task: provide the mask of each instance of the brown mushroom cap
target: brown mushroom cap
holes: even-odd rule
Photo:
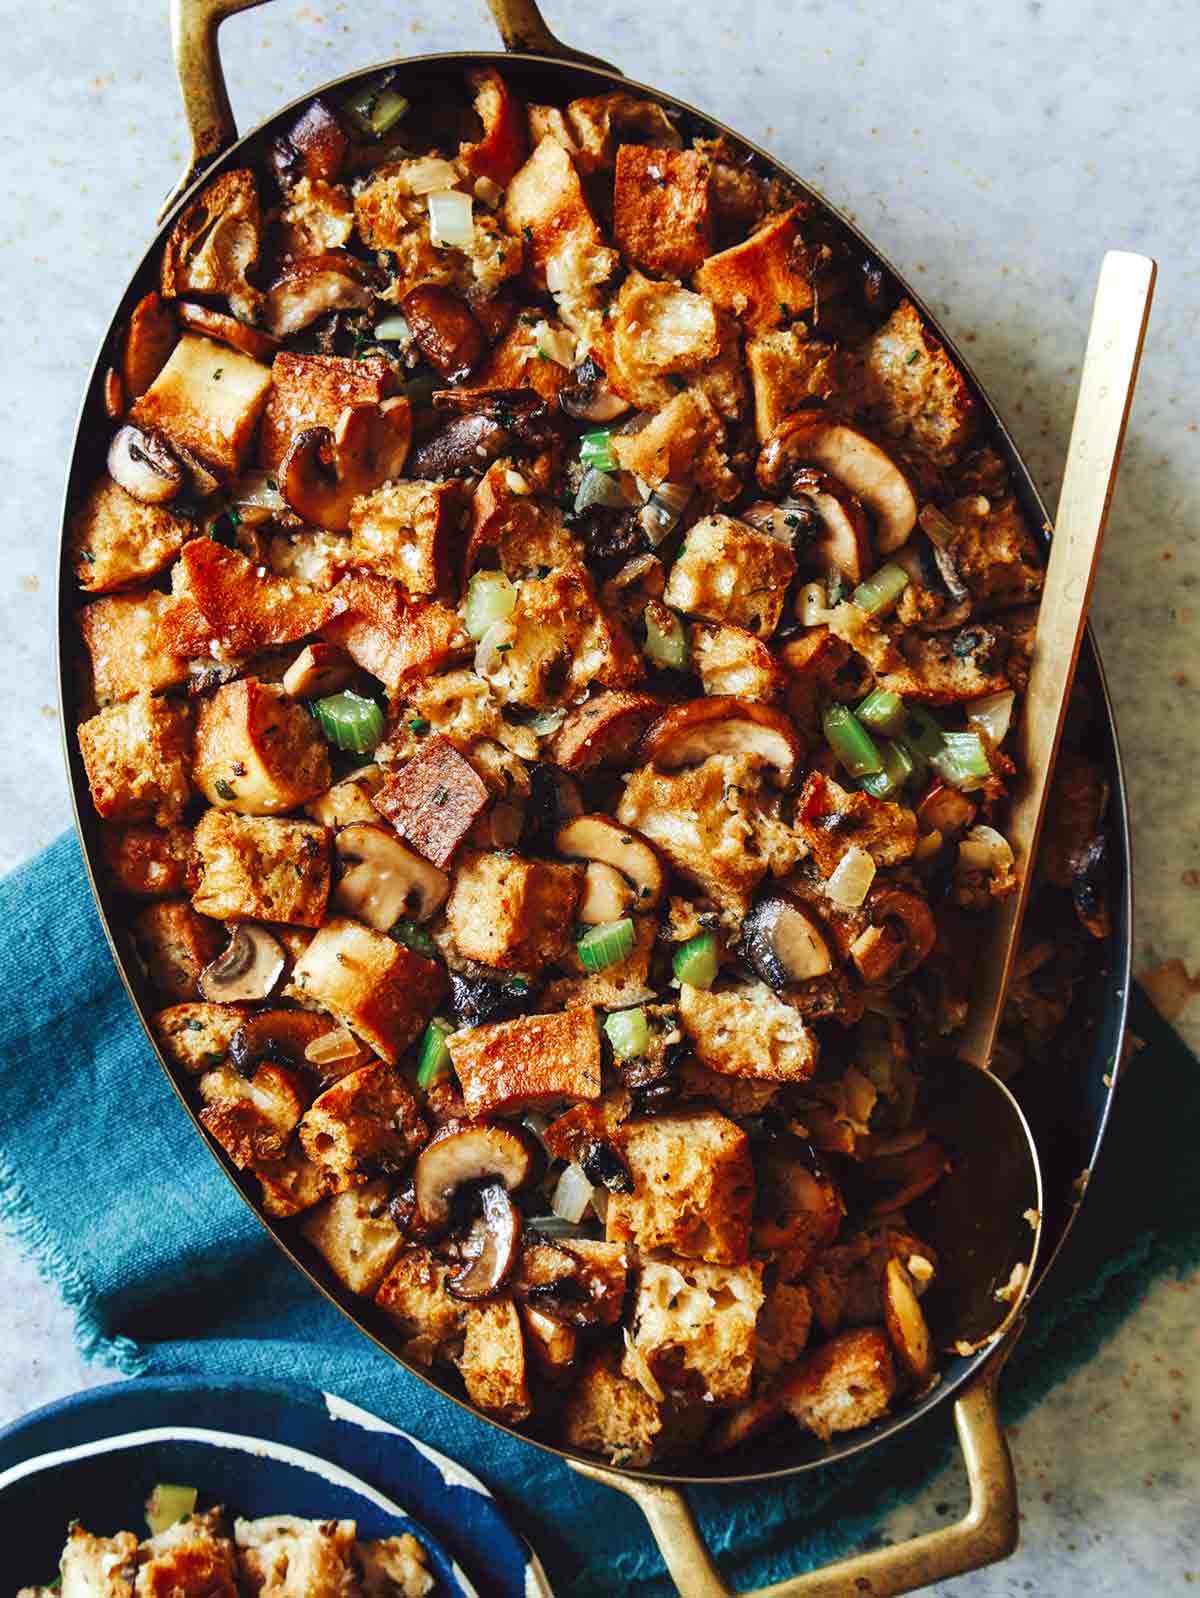
[[[311,1065],[307,1050],[319,1039],[339,1030],[338,1024],[327,1015],[305,1010],[270,1009],[250,1016],[239,1028],[230,1042],[229,1053],[232,1063],[244,1075],[250,1075],[258,1062],[267,1059],[299,1067]],[[339,1075],[363,1062],[367,1054],[359,1044],[355,1051],[359,1058],[347,1055],[338,1061]]]
[[[487,342],[480,324],[468,304],[452,290],[442,285],[423,282],[404,296],[400,306],[416,342],[427,361],[444,376],[453,381],[462,381],[482,361],[487,349]]]
[[[283,973],[286,963],[285,951],[276,938],[255,922],[243,921],[231,925],[229,945],[201,973],[198,984],[201,997],[212,1002],[227,1003],[265,999],[273,992]]]
[[[264,311],[265,324],[275,339],[285,339],[301,331],[323,315],[335,310],[366,310],[373,305],[373,276],[364,264],[346,251],[332,250],[317,255],[304,257],[288,265],[267,290]]]
[[[790,785],[804,746],[795,726],[783,712],[764,704],[734,696],[712,696],[673,706],[650,727],[642,741],[642,755],[664,771],[698,763],[715,754],[750,754],[776,769],[781,785]]]
[[[339,859],[347,868],[333,891],[332,906],[384,933],[404,917],[420,923],[429,919],[446,899],[449,889],[449,877],[391,833],[372,824],[356,823],[343,828],[335,837],[334,848]]]
[[[604,864],[632,884],[635,896],[631,907],[637,911],[653,910],[661,901],[665,887],[666,875],[656,851],[642,836],[604,814],[589,814],[577,817],[559,828],[555,837],[555,846],[558,853],[566,857]],[[619,911],[613,920],[625,912]]]
[[[471,1227],[462,1245],[463,1263],[457,1271],[448,1276],[446,1285],[450,1293],[459,1298],[475,1300],[495,1293],[511,1273],[517,1259],[522,1229],[521,1216],[501,1180],[484,1183],[480,1190],[481,1213]]]
[[[914,894],[891,888],[873,890],[868,899],[867,904],[873,925],[896,932],[903,945],[903,951],[889,972],[889,982],[895,982],[908,975],[929,956],[936,940],[936,924],[928,903]]]
[[[176,307],[178,318],[183,327],[224,343],[256,360],[267,363],[272,360],[279,347],[279,340],[231,316],[207,306],[187,301],[179,301]]]
[[[162,439],[127,423],[117,431],[110,446],[107,459],[108,474],[132,497],[144,503],[161,504],[175,497],[183,488],[186,476],[184,465]]]
[[[864,433],[847,423],[831,420],[817,411],[789,413],[765,442],[758,457],[757,474],[761,486],[770,493],[784,488],[801,466],[821,467],[851,492],[875,517],[875,547],[882,555],[896,550],[908,539],[917,520],[917,503],[907,478],[890,455]]]
[[[791,983],[808,981],[827,973],[833,968],[833,960],[825,933],[814,911],[795,896],[784,892],[772,892],[757,902],[743,921],[741,935],[741,950],[760,978],[776,991]]]
[[[374,404],[350,406],[343,409],[332,432],[325,427],[305,428],[294,436],[279,471],[279,487],[290,507],[308,522],[338,533],[348,530],[352,501],[400,474],[407,457],[413,427],[409,399],[399,396]]]
[[[413,1175],[415,1195],[420,1216],[428,1225],[443,1226],[449,1221],[452,1201],[457,1190],[468,1182],[497,1182],[510,1192],[522,1186],[532,1174],[534,1161],[528,1139],[513,1127],[479,1122],[459,1122],[427,1144],[416,1159]]]

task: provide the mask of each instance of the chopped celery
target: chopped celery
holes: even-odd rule
[[[509,617],[516,606],[517,589],[503,572],[490,570],[477,572],[471,577],[467,592],[465,611],[465,622],[470,637],[478,642],[492,625]]]
[[[408,111],[410,102],[393,88],[385,78],[373,80],[351,95],[344,104],[344,109],[360,131],[369,136],[380,137],[391,129]]]
[[[382,738],[384,730],[384,718],[379,706],[373,700],[348,690],[313,702],[311,708],[325,738],[340,749],[357,753],[367,753],[373,750]]]
[[[194,1513],[198,1495],[196,1488],[192,1487],[160,1483],[155,1486],[145,1504],[145,1517],[152,1537],[157,1535]]]
[[[594,467],[589,467],[585,472],[575,497],[574,510],[577,515],[597,505],[612,509],[623,509],[630,505],[630,494],[620,478]]]
[[[956,789],[976,786],[991,775],[991,765],[981,735],[975,731],[947,732],[943,734],[943,748],[930,758],[931,766],[945,782]]]
[[[673,956],[673,973],[678,980],[695,988],[710,989],[718,973],[720,961],[719,947],[715,934],[706,931],[695,936],[680,946]]]
[[[823,730],[826,739],[837,758],[850,776],[856,778],[884,771],[884,764],[878,749],[870,735],[849,708],[843,705],[835,704],[828,706],[823,715]]]
[[[422,926],[407,918],[402,918],[389,929],[388,935],[395,941],[403,944],[414,952],[428,959],[435,959],[439,956],[437,947],[428,931]]]
[[[868,614],[879,615],[892,608],[909,582],[908,574],[896,562],[887,562],[856,587],[851,597],[854,604]]]
[[[641,1007],[611,1013],[604,1022],[604,1029],[619,1060],[645,1057],[649,1047],[649,1028],[645,1012]]]
[[[677,613],[653,600],[645,609],[646,640],[644,652],[651,663],[664,669],[687,670],[690,664],[690,651],[685,630],[681,619]]]
[[[611,450],[612,436],[611,430],[603,429],[584,434],[582,439],[580,455],[581,463],[586,467],[591,467],[607,473],[614,472],[618,467]]]
[[[879,773],[867,774],[860,779],[859,787],[878,799],[892,799],[914,775],[915,764],[910,752],[901,745],[889,740],[882,747],[883,770]]]
[[[451,1023],[435,1016],[429,1023],[423,1036],[417,1071],[417,1086],[426,1090],[451,1072],[451,1061],[446,1039],[455,1029]]]
[[[888,736],[900,736],[904,731],[906,713],[904,703],[900,696],[888,690],[876,688],[859,704],[855,713],[859,721],[872,732],[878,732]]]
[[[943,734],[941,726],[927,711],[920,707],[907,707],[903,726],[899,734],[907,748],[921,756],[928,762],[943,748]]]
[[[635,946],[636,938],[632,920],[627,917],[619,920],[601,924],[592,928],[578,940],[576,947],[580,961],[586,971],[596,973],[627,958]]]

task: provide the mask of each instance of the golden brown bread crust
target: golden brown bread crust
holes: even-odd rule
[[[336,356],[300,355],[284,349],[276,356],[270,371],[271,386],[262,419],[259,441],[259,464],[270,472],[278,470],[294,436],[303,429],[316,426],[332,429],[346,406],[377,404],[391,393],[395,382],[389,364],[381,358],[369,356],[359,360]]]
[[[440,868],[445,868],[490,798],[489,789],[470,762],[463,757],[446,738],[434,732],[424,740],[414,756],[398,772],[387,778],[371,798],[372,805],[420,854]]]
[[[420,1034],[447,989],[444,967],[411,951],[406,946],[345,917],[328,918],[296,962],[288,992],[294,997],[312,1001],[329,1011],[387,1061],[394,1063]]]
[[[691,275],[712,251],[713,224],[709,195],[710,165],[706,157],[695,152],[660,149],[634,144],[623,144],[617,149],[613,203],[613,240],[626,258],[652,276],[685,278]]]
[[[527,1017],[458,1030],[446,1040],[469,1115],[477,1117],[550,1107],[562,1102],[597,1098],[600,1092],[601,1059],[595,1011],[581,1006],[552,1015]]]

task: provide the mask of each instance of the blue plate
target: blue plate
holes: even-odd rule
[[[0,1433],[0,1549],[4,1549],[2,1598],[21,1585],[47,1581],[55,1574],[68,1522],[76,1517],[98,1534],[127,1529],[145,1533],[143,1502],[157,1481],[195,1485],[201,1509],[220,1502],[247,1518],[285,1512],[311,1518],[354,1518],[363,1537],[382,1537],[408,1531],[421,1541],[439,1581],[436,1598],[552,1598],[537,1557],[507,1524],[485,1486],[461,1466],[388,1423],[330,1394],[278,1384],[226,1383],[207,1385],[180,1377],[126,1381],[74,1395],[24,1417]]]

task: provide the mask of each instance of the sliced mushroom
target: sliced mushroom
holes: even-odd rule
[[[520,847],[527,853],[546,853],[553,850],[555,837],[560,826],[582,814],[583,804],[579,786],[575,779],[559,767],[545,762],[538,762],[530,767],[530,789]]]
[[[783,713],[770,706],[733,696],[711,696],[672,707],[649,728],[642,741],[642,755],[664,771],[701,763],[714,754],[750,754],[776,769],[781,785],[789,786],[804,747],[793,722]]]
[[[426,922],[444,902],[449,890],[449,876],[400,841],[396,836],[369,824],[354,824],[344,828],[335,836],[335,852],[346,869],[333,891],[332,906],[384,933],[402,919]]]
[[[527,1012],[535,996],[535,990],[527,979],[510,975],[455,972],[450,973],[451,1006],[458,1021],[464,1026],[476,1026],[516,1017]]]
[[[267,1059],[297,1067],[312,1064],[307,1050],[318,1040],[337,1030],[337,1026],[328,1015],[304,1010],[271,1009],[254,1014],[240,1026],[230,1042],[229,1057],[241,1075],[250,1078],[260,1061]],[[365,1055],[361,1045],[354,1043],[350,1054]]]
[[[833,962],[829,947],[815,914],[802,902],[787,894],[774,893],[759,901],[743,921],[741,937],[741,952],[762,980],[777,991],[791,983],[802,982],[825,975],[832,969]]]
[[[634,1192],[634,1181],[626,1162],[613,1144],[605,1139],[589,1139],[579,1153],[579,1163],[589,1181],[610,1192],[627,1194]]]
[[[269,364],[279,348],[278,340],[234,317],[200,304],[180,300],[176,308],[180,323],[186,328],[221,342],[257,360]]]
[[[636,891],[627,879],[612,866],[596,861],[589,861],[585,874],[583,891],[576,912],[576,919],[584,925],[601,925],[620,919],[636,906]]]
[[[157,291],[151,291],[140,300],[131,314],[121,347],[120,372],[127,401],[132,403],[148,390],[165,364],[178,340],[179,334],[174,312]]]
[[[508,431],[492,417],[481,414],[458,417],[416,448],[410,464],[410,477],[434,481],[483,473],[489,464],[509,452],[511,440]]]
[[[490,1181],[480,1188],[481,1213],[470,1229],[461,1248],[463,1262],[458,1271],[447,1277],[447,1288],[456,1297],[471,1300],[483,1298],[495,1292],[511,1273],[517,1258],[522,1229],[521,1216],[501,1181]]]
[[[288,187],[300,176],[334,183],[339,176],[351,142],[337,116],[326,102],[317,97],[306,107],[283,139],[275,142],[284,146],[282,163],[276,158],[276,170],[289,179],[283,186]]]
[[[350,510],[355,498],[369,493],[402,471],[411,441],[411,408],[407,397],[398,396],[374,405],[348,406],[342,411],[332,432],[324,427],[306,428],[295,434],[280,469],[279,486],[289,505],[306,521],[332,531],[348,531]]]
[[[742,520],[769,532],[794,551],[803,569],[825,574],[833,566],[852,584],[861,581],[873,564],[871,541],[866,514],[859,499],[828,473],[808,466],[795,473],[790,496],[779,502],[759,501],[742,513]]]
[[[559,391],[558,402],[564,412],[575,419],[601,423],[612,421],[630,409],[630,404],[615,393],[608,385],[606,374],[597,361],[590,355],[572,372],[572,383]]]
[[[481,362],[487,350],[487,341],[478,321],[465,301],[448,287],[424,282],[404,296],[400,306],[421,352],[434,368],[452,381],[462,381]]]
[[[126,411],[126,398],[124,385],[120,373],[112,366],[106,369],[103,380],[102,392],[105,413],[110,420],[119,421]]]
[[[288,265],[267,290],[264,309],[265,324],[275,339],[285,339],[308,327],[321,316],[333,311],[369,309],[373,303],[372,275],[362,262],[345,251],[331,250],[317,255],[304,257]]]
[[[948,838],[972,825],[978,808],[966,795],[938,780],[929,788],[915,809],[921,832],[939,831]]]
[[[652,910],[661,902],[665,885],[665,873],[656,851],[643,837],[604,814],[590,814],[577,817],[558,829],[554,844],[558,853],[569,859],[580,859],[604,864],[632,883],[635,895],[632,908],[640,912]]]
[[[867,903],[872,922],[877,927],[886,927],[897,935],[903,947],[901,954],[889,970],[889,981],[893,983],[908,975],[929,956],[936,940],[936,927],[932,911],[924,899],[898,889],[875,889],[868,898]]]
[[[615,690],[604,690],[570,712],[553,739],[549,750],[557,765],[566,771],[580,773],[627,760],[646,730],[663,710],[661,702],[648,694]]]
[[[848,424],[829,420],[818,412],[802,411],[786,416],[760,450],[757,471],[759,482],[768,492],[780,490],[802,466],[821,466],[859,499],[875,518],[875,544],[879,553],[888,554],[901,546],[911,533],[917,517],[917,504],[908,480],[889,455],[863,433]]]
[[[913,1380],[920,1388],[933,1376],[934,1364],[930,1331],[909,1273],[900,1259],[893,1257],[886,1264],[882,1288],[882,1296],[885,1324],[892,1345]]]
[[[286,963],[285,951],[276,938],[253,921],[233,924],[227,948],[201,972],[198,983],[201,996],[211,1002],[229,1003],[265,999],[271,994],[282,976]]]
[[[190,498],[197,500],[205,500],[220,491],[224,485],[198,457],[185,447],[176,443],[172,445],[174,452],[190,474]]]
[[[294,698],[312,699],[334,694],[346,688],[354,678],[356,667],[347,653],[337,645],[318,642],[306,646],[288,668],[282,679],[282,687],[287,694]]]
[[[110,476],[132,497],[144,503],[161,504],[173,499],[184,486],[186,472],[179,459],[161,439],[127,423],[115,434],[108,452],[107,465]]]
[[[905,945],[889,927],[870,925],[852,942],[849,952],[864,983],[869,987],[881,986],[903,956]]]
[[[417,1158],[412,1176],[418,1210],[425,1223],[442,1227],[449,1222],[452,1202],[459,1188],[470,1182],[496,1183],[511,1192],[520,1188],[530,1177],[535,1165],[529,1141],[513,1127],[476,1122],[458,1123],[426,1145]]]
[[[878,1157],[865,1162],[861,1168],[861,1176],[866,1185],[870,1202],[867,1213],[869,1217],[891,1214],[904,1208],[936,1185],[948,1170],[946,1147],[931,1139],[915,1147],[898,1153]]]

